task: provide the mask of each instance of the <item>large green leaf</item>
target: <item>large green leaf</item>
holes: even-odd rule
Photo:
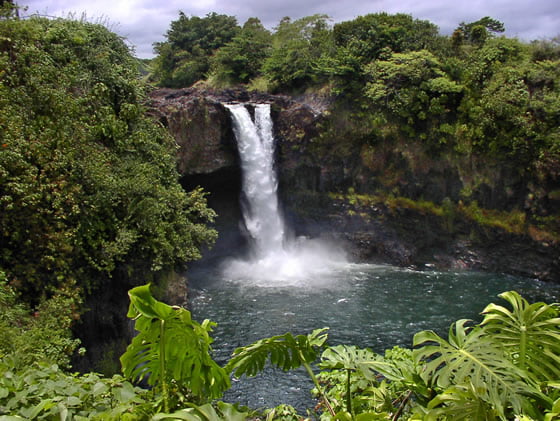
[[[234,405],[220,401],[217,404],[219,411],[214,408],[211,404],[207,404],[200,406],[193,404],[188,404],[191,408],[185,408],[170,414],[160,413],[153,416],[151,421],[168,420],[204,421],[220,421],[224,420],[229,421],[243,421],[247,418],[248,413],[239,411],[239,409]]]
[[[539,381],[553,380],[560,378],[560,321],[558,307],[540,302],[530,304],[514,290],[498,295],[511,305],[511,310],[503,306],[491,303],[483,310],[484,319],[481,324],[494,340],[501,343],[516,366],[527,371]]]
[[[166,320],[173,315],[173,308],[163,303],[157,301],[151,294],[149,284],[133,288],[128,293],[130,301],[129,311],[128,311],[127,316],[131,318],[137,318],[140,314],[149,320],[159,318],[157,319]]]
[[[486,402],[477,398],[477,392],[472,384],[465,385],[452,386],[436,396],[428,405],[428,411],[426,418],[435,420],[444,418],[459,421],[463,420],[492,421],[497,419],[496,411]]]
[[[212,340],[209,333],[216,324],[207,320],[200,324],[193,320],[188,310],[178,307],[172,307],[154,299],[149,290],[150,286],[146,285],[129,290],[131,300],[129,316],[136,318],[135,327],[138,333],[121,357],[124,376],[136,381],[147,379],[149,385],[163,385],[172,378],[180,384],[187,386],[195,396],[205,399],[212,399],[220,396],[230,385],[229,378],[225,370],[211,358],[211,346]]]
[[[259,340],[250,345],[238,348],[234,351],[233,356],[225,367],[226,371],[233,373],[238,377],[243,375],[254,376],[263,370],[268,359],[271,364],[286,371],[292,369],[300,367],[304,363],[309,364],[317,358],[317,348],[323,345],[327,337],[326,328],[314,330],[311,334],[294,336],[289,332],[285,334]]]
[[[318,367],[325,369],[337,369],[358,370],[362,367],[360,365],[365,362],[370,362],[378,357],[378,355],[368,349],[361,349],[354,346],[342,345],[327,348],[321,355],[321,362]],[[364,375],[368,377],[366,372]]]
[[[527,394],[536,396],[541,394],[534,384],[525,377],[525,373],[512,363],[501,345],[479,327],[469,328],[465,326],[468,321],[463,319],[458,321],[450,327],[448,341],[442,338],[432,331],[424,331],[417,333],[414,337],[414,346],[424,345],[414,351],[416,363],[425,362],[421,376],[427,383],[439,388],[446,389],[452,386],[462,386],[475,394],[475,397],[481,399],[495,409],[501,417],[505,416],[507,408],[512,407],[515,413],[522,413],[523,408],[531,408],[532,404]]]

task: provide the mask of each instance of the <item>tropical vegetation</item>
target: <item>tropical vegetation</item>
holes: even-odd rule
[[[265,415],[216,400],[230,387],[229,376],[255,376],[269,364],[286,371],[303,366],[313,381],[319,402],[316,416],[322,419],[357,420],[441,420],[445,419],[486,420],[553,420],[560,418],[560,305],[540,302],[530,304],[515,291],[500,293],[501,303],[488,305],[482,312],[484,319],[477,325],[468,320],[459,320],[451,325],[446,339],[431,331],[418,332],[414,337],[414,349],[395,347],[381,354],[347,345],[327,346],[327,329],[318,329],[307,335],[286,334],[263,339],[235,351],[227,364],[221,368],[212,358],[210,333],[214,324],[207,320],[200,323],[193,321],[188,310],[167,305],[151,296],[149,284],[129,290],[130,302],[129,317],[134,318],[138,334],[121,358],[124,377],[103,378],[93,373],[80,376],[64,374],[57,366],[42,363],[18,368],[13,355],[4,356],[0,369],[0,410],[11,417],[6,419],[170,419],[193,420],[243,419]],[[293,408],[282,405],[267,412],[270,419],[301,419]],[[153,387],[149,390],[139,389],[131,384],[144,379]]]
[[[205,227],[214,215],[205,205],[204,194],[198,190],[188,193],[181,188],[175,166],[174,143],[166,131],[144,115],[143,99],[146,93],[137,76],[135,62],[123,40],[100,25],[61,19],[31,18],[26,20],[8,19],[0,21],[0,193],[0,221],[1,227],[0,266],[17,289],[36,303],[43,293],[51,294],[69,282],[76,282],[78,287],[89,290],[112,279],[131,284],[135,273],[164,274],[199,256],[199,247],[215,238],[215,232]]]
[[[502,302],[485,307],[481,324],[460,320],[452,325],[446,338],[428,330],[414,335],[414,349],[392,348],[381,355],[349,345],[327,346],[327,328],[297,335],[291,333],[265,338],[237,350],[223,367],[212,358],[212,321],[195,322],[188,310],[161,302],[152,294],[165,288],[165,282],[215,240],[217,233],[208,225],[215,216],[200,188],[187,192],[181,186],[175,160],[175,144],[165,129],[146,113],[147,81],[165,87],[224,87],[242,84],[248,88],[293,94],[308,92],[336,99],[313,147],[318,159],[334,156],[374,169],[374,152],[390,144],[420,145],[433,156],[456,163],[468,186],[460,193],[467,202],[435,204],[401,196],[398,177],[379,178],[379,187],[394,206],[421,206],[435,212],[460,211],[473,218],[506,219],[503,213],[484,213],[476,203],[481,185],[488,182],[480,161],[501,165],[521,186],[522,197],[502,205],[502,211],[523,212],[521,227],[531,220],[552,231],[560,232],[558,213],[560,166],[560,46],[557,39],[528,43],[499,36],[505,25],[488,17],[469,23],[460,23],[451,37],[441,36],[434,24],[405,15],[371,14],[333,25],[325,15],[282,19],[272,32],[253,17],[240,27],[234,17],[212,13],[203,18],[184,15],[171,22],[166,41],[154,45],[157,56],[151,63],[136,61],[123,39],[101,25],[72,19],[20,18],[13,2],[3,0],[0,4],[0,419],[114,420],[169,419],[203,420],[259,418],[391,419],[560,420],[560,309],[558,304],[529,303],[513,290],[501,295]],[[83,304],[102,291],[124,296],[129,289],[130,311],[137,334],[121,357],[121,375],[71,374],[72,363],[86,351],[71,331],[89,309]],[[263,414],[218,400],[230,386],[230,376],[254,376],[268,364],[287,370],[303,367],[312,380],[320,406],[317,413],[301,415],[285,404]],[[359,202],[368,197],[352,193],[348,200]]]

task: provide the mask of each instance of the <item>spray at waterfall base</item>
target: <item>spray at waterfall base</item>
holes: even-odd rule
[[[222,273],[224,277],[235,280],[248,280],[270,282],[276,281],[297,283],[301,279],[313,279],[347,263],[344,252],[332,244],[326,243],[317,239],[298,238],[291,241],[286,234],[286,228],[279,210],[277,189],[278,184],[274,166],[274,145],[273,126],[269,104],[254,104],[254,122],[245,104],[226,104],[231,114],[242,167],[242,214],[250,241],[250,258],[246,260],[231,259],[223,264]]]

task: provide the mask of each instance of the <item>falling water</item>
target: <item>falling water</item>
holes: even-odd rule
[[[304,238],[288,241],[284,222],[278,206],[277,181],[274,166],[274,146],[273,127],[269,104],[255,104],[254,122],[245,105],[241,104],[225,105],[231,112],[234,131],[237,141],[242,170],[242,187],[243,191],[242,210],[244,221],[251,241],[251,256],[249,260],[231,260],[225,265],[224,274],[233,279],[249,279],[268,282],[272,280],[289,280],[300,281],[304,278],[308,280],[319,274],[329,270],[332,266],[345,261],[342,251],[323,242]]]
[[[233,116],[234,130],[237,140],[242,169],[242,180],[244,199],[242,203],[242,211],[246,227],[254,243],[252,249],[258,259],[281,251],[284,237],[284,224],[278,208],[277,189],[277,181],[273,166],[274,148],[271,119],[270,118],[270,104],[259,104],[255,106],[255,122],[253,122],[247,108],[241,104],[227,105]]]

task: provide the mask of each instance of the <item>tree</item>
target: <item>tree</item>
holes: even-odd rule
[[[413,19],[410,15],[402,14],[390,15],[386,13],[363,15],[353,20],[339,23],[333,26],[333,38],[336,49],[332,63],[328,66],[331,75],[336,81],[340,90],[352,96],[358,95],[367,80],[365,66],[376,59],[386,59],[392,52],[399,53],[432,48],[438,40],[438,30],[435,25],[427,21]]]
[[[19,17],[19,8],[15,3],[13,0],[0,0],[0,19],[2,18]]]
[[[157,54],[154,64],[154,76],[161,86],[172,87],[183,87],[188,86],[205,77],[210,68],[211,56],[220,48],[230,42],[239,32],[236,17],[211,13],[202,18],[196,16],[188,17],[181,11],[177,20],[171,22],[170,28],[167,32],[166,41],[154,44],[154,49]]]
[[[229,83],[246,83],[261,74],[261,69],[264,62],[271,54],[272,46],[272,38],[270,32],[266,30],[258,18],[249,18],[245,23],[238,35],[233,38],[231,42],[218,49],[213,59],[213,74],[220,80]]]
[[[353,20],[336,24],[333,29],[333,35],[336,46],[345,48],[363,64],[368,63],[377,58],[387,49],[393,52],[402,52],[425,49],[430,49],[437,38],[438,30],[436,26],[428,21],[413,19],[410,15],[402,14],[390,15],[386,13],[363,15]]]
[[[330,33],[327,15],[313,15],[293,21],[288,17],[283,18],[275,29],[273,36],[273,47],[271,55],[266,60],[263,67],[264,74],[278,89],[296,89],[319,82],[321,74],[317,64],[321,57],[329,49]]]
[[[556,60],[560,60],[560,35],[549,40],[531,41],[531,52],[533,61]]]
[[[480,45],[484,44],[487,38],[493,34],[502,33],[506,30],[503,23],[490,17],[486,16],[474,22],[469,23],[461,22],[456,31],[461,33],[463,39],[472,43]]]
[[[178,183],[173,141],[168,133],[143,114],[143,89],[137,74],[136,64],[123,40],[100,25],[59,19],[30,18],[25,20],[9,19],[0,22],[0,223],[0,265],[13,285],[33,304],[68,283],[76,282],[76,286],[88,291],[106,282],[134,284],[137,272],[158,280],[199,255],[199,247],[215,238],[216,233],[204,225],[215,214],[206,207],[203,191],[186,193]]]
[[[385,60],[376,60],[366,67],[370,81],[367,85],[365,94],[367,98],[371,100],[374,108],[385,114],[388,120],[394,122],[401,132],[412,138],[423,137],[430,137],[436,143],[446,143],[448,134],[437,129],[449,121],[449,116],[454,114],[462,96],[463,86],[453,81],[443,72],[441,62],[431,53],[424,50],[404,53],[394,53]]]

